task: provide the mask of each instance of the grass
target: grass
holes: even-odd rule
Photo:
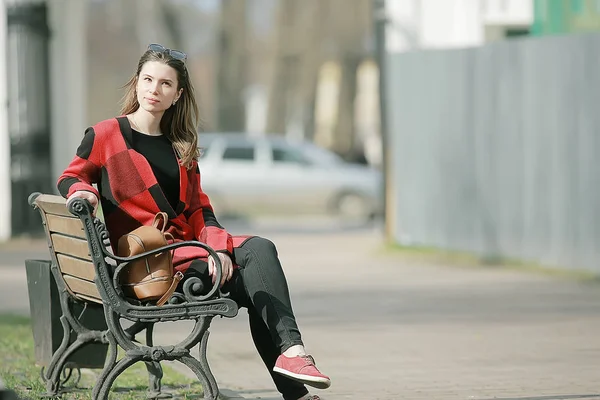
[[[582,269],[574,268],[564,268],[548,265],[544,265],[534,262],[497,256],[482,257],[472,253],[440,249],[432,247],[418,246],[406,246],[393,243],[387,243],[383,248],[381,254],[394,257],[401,257],[406,259],[415,260],[456,267],[501,268],[555,277],[565,279],[591,283],[600,282],[600,275],[594,272]]]
[[[45,385],[40,376],[41,368],[35,365],[33,337],[29,318],[12,315],[0,315],[0,378],[8,388],[16,392],[20,399],[40,399],[46,392]],[[148,375],[144,363],[136,363],[117,378],[112,387],[109,398],[117,400],[134,400],[146,398],[146,393],[148,386]],[[175,399],[203,399],[201,385],[197,380],[186,377],[182,375],[168,366],[163,364],[164,375],[162,381],[163,392],[171,393]],[[91,399],[91,391],[96,377],[101,370],[81,370],[81,379],[77,387],[68,387],[70,392],[62,395],[62,399],[71,399],[84,400]]]

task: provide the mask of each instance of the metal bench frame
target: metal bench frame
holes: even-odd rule
[[[233,317],[237,315],[238,309],[236,303],[221,292],[218,285],[222,272],[219,258],[213,249],[201,242],[191,241],[176,243],[130,258],[117,257],[108,250],[108,234],[104,224],[92,215],[93,207],[84,199],[75,199],[68,204],[68,211],[79,218],[83,226],[95,272],[94,282],[100,295],[108,330],[104,331],[91,330],[82,325],[72,311],[73,302],[93,302],[93,299],[73,293],[63,276],[48,224],[46,211],[40,208],[37,200],[56,196],[33,193],[29,199],[29,204],[40,211],[45,229],[52,259],[51,270],[59,291],[62,314],[61,318],[64,334],[61,345],[54,353],[46,371],[42,371],[43,378],[46,382],[47,396],[60,395],[63,386],[68,357],[81,347],[91,342],[108,343],[108,353],[104,367],[93,388],[92,400],[107,400],[110,389],[116,378],[129,367],[139,361],[145,362],[149,375],[149,398],[171,397],[161,392],[161,380],[163,373],[160,362],[164,360],[181,362],[191,369],[202,383],[205,399],[217,400],[219,393],[218,386],[209,366],[206,353],[210,324],[214,316]],[[217,272],[216,282],[206,295],[198,295],[198,288],[203,285],[198,278],[187,278],[183,287],[183,294],[175,293],[168,303],[161,307],[151,304],[143,304],[125,297],[118,283],[121,273],[126,269],[129,262],[148,256],[186,246],[202,247],[215,259]],[[185,339],[173,345],[155,346],[152,340],[154,323],[195,319],[194,327]],[[146,345],[134,341],[134,334],[146,329]],[[120,318],[135,322],[129,331],[121,326]],[[199,343],[199,358],[193,358],[190,349]],[[124,350],[124,357],[117,361],[118,346]],[[75,341],[70,344],[72,334],[76,335]]]

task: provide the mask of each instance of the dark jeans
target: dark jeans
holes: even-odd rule
[[[259,237],[253,237],[234,250],[234,262],[240,267],[235,270],[231,280],[223,286],[222,291],[230,293],[230,297],[241,307],[247,308],[251,333],[254,343],[278,390],[285,400],[296,400],[309,392],[304,385],[274,372],[273,368],[279,355],[293,345],[302,345],[301,335],[296,323],[291,304],[287,282],[274,244],[269,240]],[[208,274],[208,264],[202,260],[194,260],[185,274],[184,280],[180,284],[180,290],[186,277],[195,276],[203,280],[205,288],[209,288],[213,285]]]

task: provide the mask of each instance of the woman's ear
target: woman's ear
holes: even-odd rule
[[[175,105],[181,96],[182,92],[183,92],[183,88],[181,88],[175,98],[172,103],[172,105]]]

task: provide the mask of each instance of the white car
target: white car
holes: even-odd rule
[[[289,141],[278,136],[250,137],[244,134],[232,133],[211,134],[201,133],[199,139],[201,154],[199,164],[203,189],[210,198],[217,215],[314,214],[335,214],[345,217],[365,219],[382,214],[383,184],[382,173],[378,170],[367,166],[347,163],[334,153],[308,142]]]

